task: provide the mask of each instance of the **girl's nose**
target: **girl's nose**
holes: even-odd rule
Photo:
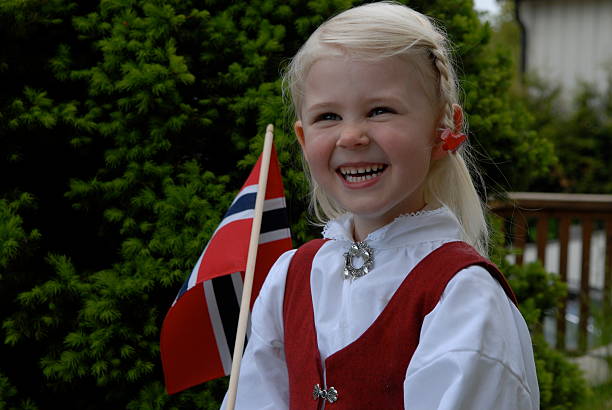
[[[340,135],[337,141],[336,146],[341,148],[352,149],[358,148],[366,146],[370,143],[370,139],[367,134],[364,128],[358,125],[347,125],[340,130]]]

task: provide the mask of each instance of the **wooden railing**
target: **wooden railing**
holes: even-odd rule
[[[612,195],[529,193],[508,193],[507,199],[490,201],[489,206],[494,213],[504,218],[505,236],[509,238],[513,248],[520,250],[516,257],[516,264],[523,264],[524,254],[529,227],[534,227],[537,258],[545,265],[546,261],[546,249],[551,235],[559,240],[559,276],[562,281],[568,282],[568,252],[570,240],[570,226],[575,223],[581,224],[581,261],[578,297],[580,302],[578,330],[578,349],[585,352],[587,348],[587,331],[590,301],[590,278],[591,242],[594,226],[600,227],[605,233],[605,250],[603,296],[603,303],[609,307],[612,281]],[[566,317],[566,302],[558,310],[557,321],[556,342],[557,348],[565,349]],[[558,221],[552,226],[557,227],[550,235],[552,220]]]

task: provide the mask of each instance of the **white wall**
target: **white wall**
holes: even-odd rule
[[[606,87],[608,71],[604,67],[612,65],[612,0],[520,0],[519,5],[520,18],[525,27],[526,41],[526,72],[537,72],[539,76],[563,87],[565,99],[569,97],[580,80],[596,84],[601,91]]]

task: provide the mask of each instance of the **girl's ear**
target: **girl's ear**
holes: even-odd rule
[[[444,157],[448,154],[447,150],[443,149],[443,142],[440,138],[440,136],[445,129],[440,128],[437,130],[437,134],[435,144],[432,149],[432,154],[431,159],[436,160],[440,159]],[[457,133],[461,132],[463,124],[463,112],[462,107],[456,104],[453,104],[453,122],[454,128],[451,132]]]
[[[298,141],[302,148],[303,150],[304,148],[304,131],[302,126],[302,122],[299,120],[297,120],[294,125],[294,131]]]

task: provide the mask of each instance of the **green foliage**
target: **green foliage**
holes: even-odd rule
[[[552,86],[537,78],[531,79],[528,84],[529,93],[524,96],[536,118],[535,127],[542,136],[555,142],[555,150],[559,161],[548,176],[533,180],[531,185],[537,190],[576,193],[593,193],[608,194],[612,193],[612,171],[609,165],[610,155],[612,151],[612,71],[610,71],[605,91],[598,92],[593,85],[582,84],[575,96],[571,110],[567,108],[568,103],[561,100],[560,89]]]
[[[10,383],[9,378],[0,373],[0,410],[38,410],[38,408],[32,401],[27,399],[17,403],[15,399],[17,395],[17,391],[15,387]]]
[[[3,283],[0,287],[0,310],[6,312],[7,298],[16,295],[13,287],[15,272],[8,267],[18,264],[20,260],[29,254],[24,248],[29,247],[34,248],[41,235],[37,230],[26,230],[23,225],[23,218],[18,213],[26,209],[35,207],[35,202],[30,194],[22,193],[13,200],[0,199],[0,283]],[[18,395],[17,389],[6,374],[0,370],[0,409],[14,410],[13,409],[35,410],[38,408],[31,399],[23,395]],[[12,343],[7,334],[5,343]]]
[[[533,112],[534,107],[518,95],[522,94],[524,88],[521,82],[520,67],[520,31],[514,15],[515,1],[500,1],[501,13],[494,21],[490,40],[485,47],[486,58],[478,61],[483,64],[503,65],[506,70],[492,70],[493,92],[485,91],[483,105],[489,106],[488,115],[475,117],[478,122],[470,121],[472,131],[483,121],[486,127],[486,133],[481,134],[488,141],[483,144],[489,157],[485,159],[485,173],[491,181],[487,184],[497,191],[521,191],[528,190],[531,181],[548,176],[551,168],[558,163],[555,150],[555,139],[549,135],[541,133],[536,125],[538,115]],[[480,87],[482,80],[476,76],[476,84]]]
[[[4,410],[10,408],[8,405],[7,400],[9,400],[17,394],[16,388],[12,385],[7,377],[1,374],[0,375],[0,409]]]
[[[533,344],[536,369],[540,391],[540,405],[542,410],[551,409],[559,410],[566,409],[573,409],[584,401],[589,394],[589,390],[581,372],[577,366],[569,361],[564,354],[550,347],[544,338],[542,327],[544,316],[554,314],[556,309],[567,295],[567,286],[559,280],[558,276],[547,272],[539,262],[529,263],[521,266],[510,264],[506,258],[510,252],[504,245],[503,236],[499,228],[500,219],[494,219],[490,221],[494,227],[494,234],[491,259],[501,268],[517,296],[520,311],[525,319],[530,330]]]
[[[34,201],[31,195],[23,192],[17,199],[10,202],[5,199],[0,199],[0,268],[6,268],[12,260],[17,257],[21,248],[27,245],[31,245],[37,241],[40,237],[40,233],[35,229],[28,232],[23,228],[23,219],[18,213],[21,209],[34,206]],[[0,272],[0,281],[2,278],[2,272]]]
[[[518,296],[520,309],[527,322],[530,329],[535,330],[540,326],[546,314],[554,313],[554,309],[558,307],[560,302],[567,296],[567,286],[558,279],[558,276],[548,273],[539,262],[528,263],[522,266],[511,264],[504,260],[500,265],[501,268],[508,277],[512,287]]]
[[[612,175],[608,165],[610,152],[612,152],[612,70],[609,70],[607,81],[603,84],[598,84],[599,90],[592,84],[584,83],[578,86],[572,98],[567,92],[562,97],[560,85],[541,80],[535,73],[524,74],[520,72],[519,65],[515,63],[511,91],[513,103],[526,108],[526,115],[530,118],[531,130],[538,135],[539,141],[545,141],[555,152],[548,165],[552,172],[540,173],[534,178],[514,186],[524,190],[548,192],[587,193],[612,193]],[[521,46],[520,31],[519,26],[515,19],[515,1],[501,1],[502,12],[496,20],[490,47],[502,50],[508,55],[512,55],[515,62],[519,63]]]
[[[233,2],[177,0],[124,0],[88,2],[28,0],[0,2],[0,75],[4,90],[0,95],[0,282],[3,339],[0,348],[0,403],[7,408],[59,407],[66,409],[139,408],[149,409],[216,408],[226,388],[225,380],[214,381],[170,397],[164,393],[159,357],[159,331],[165,312],[259,153],[266,123],[277,125],[276,146],[283,169],[294,236],[299,243],[316,234],[305,218],[306,191],[295,142],[283,117],[285,112],[280,94],[279,69],[321,21],[356,2],[346,0]],[[525,181],[543,173],[552,158],[548,143],[529,131],[530,117],[507,97],[511,66],[503,52],[487,48],[491,30],[477,19],[470,0],[450,2],[412,1],[408,4],[443,21],[454,41],[475,145],[488,153],[512,181]],[[502,180],[497,167],[484,165],[490,182]]]
[[[575,409],[578,410],[592,410],[594,409],[609,410],[612,402],[612,381],[608,381],[608,382],[601,385],[597,386],[592,389],[593,393],[589,395],[584,403],[580,406]]]
[[[532,338],[540,391],[540,405],[542,410],[551,409],[557,410],[568,409],[574,409],[586,399],[590,393],[582,374],[576,365],[568,361],[567,357],[560,352],[549,347],[541,334],[534,334]]]
[[[550,347],[544,338],[541,326],[545,313],[553,314],[555,309],[566,295],[566,285],[560,282],[557,276],[546,272],[540,263],[532,263],[520,266],[502,262],[500,267],[508,277],[509,281],[519,300],[519,309],[524,317],[531,331],[537,373],[540,392],[540,403],[541,409],[572,409],[584,401],[588,394],[588,388],[581,372],[575,364],[571,363],[563,353]]]

